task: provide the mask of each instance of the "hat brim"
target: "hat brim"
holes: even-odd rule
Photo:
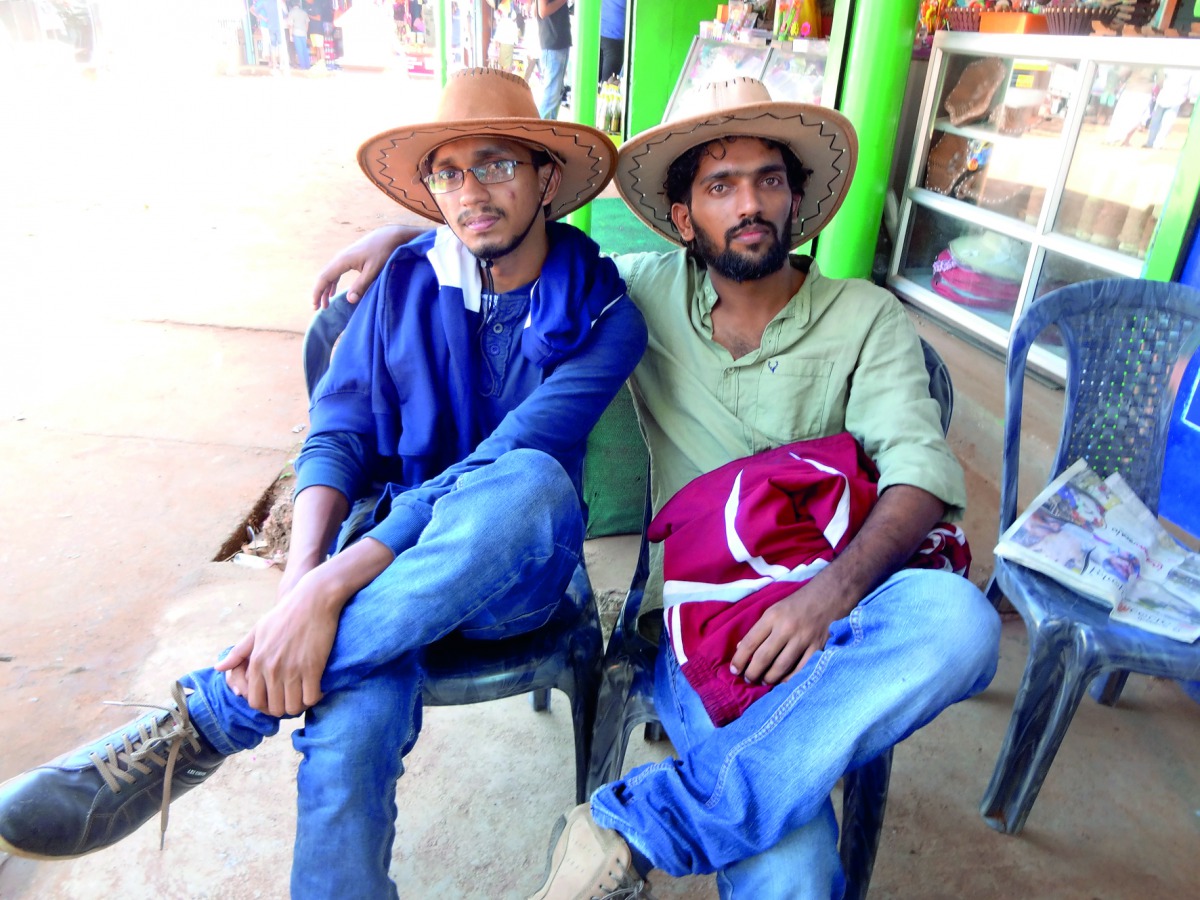
[[[668,168],[677,158],[691,148],[716,139],[734,137],[757,137],[785,144],[812,173],[808,178],[793,226],[790,250],[810,241],[825,226],[841,206],[854,173],[858,152],[857,136],[849,120],[835,110],[809,104],[778,102],[760,102],[670,122],[649,130],[621,146],[616,175],[618,191],[634,214],[660,235],[675,244],[683,243],[670,217],[671,205],[664,192]]]
[[[444,218],[419,176],[419,165],[436,147],[461,138],[496,136],[543,147],[558,161],[562,172],[559,190],[550,204],[550,219],[557,219],[582,206],[599,194],[612,178],[617,152],[610,139],[601,131],[580,124],[550,120],[509,117],[483,122],[477,119],[421,124],[393,129],[376,135],[362,144],[358,153],[360,167],[371,181],[392,199],[421,216],[442,223]]]

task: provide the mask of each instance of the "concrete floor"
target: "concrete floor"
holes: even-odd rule
[[[396,123],[401,104],[413,121],[429,108],[430,89],[389,75],[212,79],[174,72],[160,80],[45,78],[10,103],[8,120],[21,139],[0,147],[0,244],[6,252],[6,337],[0,365],[0,617],[0,778],[5,778],[120,724],[129,713],[100,705],[106,699],[158,701],[177,674],[207,663],[272,603],[278,574],[208,561],[292,457],[305,419],[298,355],[312,274],[333,250],[396,212],[352,164],[357,140]],[[1004,734],[1025,654],[1024,626],[1013,618],[1005,623],[1000,672],[988,692],[949,711],[897,748],[885,832],[872,888],[874,898],[1016,897],[1121,900],[1194,896],[1199,882],[1200,715],[1174,683],[1134,677],[1116,710],[1083,703],[1022,836],[1003,837],[984,825],[976,810]],[[425,898],[524,897],[539,881],[551,822],[573,802],[571,731],[562,697],[543,715],[520,698],[473,707],[432,709],[399,789],[400,820],[392,871],[404,896]],[[296,755],[282,735],[230,761],[211,783],[175,803],[163,853],[153,824],[103,854],[52,865],[0,858],[1,898],[285,898],[293,824]],[[959,395],[950,438],[968,470],[977,581],[987,577],[995,531],[1002,365],[923,320],[919,327],[947,359]],[[608,596],[624,589],[634,549],[632,537],[590,541],[588,559],[596,589]],[[1028,404],[1036,418],[1026,457],[1034,480],[1054,434],[1056,393],[1034,385]],[[715,898],[712,877],[654,878],[661,898]],[[658,759],[670,749],[635,739],[627,764]]]

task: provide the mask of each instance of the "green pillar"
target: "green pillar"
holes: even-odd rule
[[[575,0],[575,15],[576,33],[572,56],[573,62],[571,81],[572,85],[570,110],[574,122],[594,126],[596,105],[597,77],[599,66],[599,24],[601,0]],[[587,233],[591,233],[591,205],[587,204],[569,215],[569,222]]]
[[[843,206],[817,240],[816,258],[823,274],[833,277],[869,277],[875,253],[915,35],[920,0],[858,0],[853,5],[838,107],[850,120],[858,133],[859,153],[856,174]],[[839,8],[848,1],[840,0]]]
[[[453,0],[435,0],[436,10],[435,14],[436,24],[436,36],[438,60],[438,70],[441,87],[444,89],[448,78],[449,46],[450,30],[448,26],[448,9]]]

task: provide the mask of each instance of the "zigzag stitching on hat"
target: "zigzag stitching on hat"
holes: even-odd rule
[[[649,193],[640,187],[642,179],[637,173],[642,169],[641,160],[652,148],[678,136],[694,133],[701,128],[707,129],[711,126],[720,126],[732,121],[743,122],[751,122],[763,118],[770,118],[780,122],[785,122],[797,117],[792,116],[783,117],[771,112],[765,111],[752,119],[727,115],[698,122],[686,131],[669,131],[659,138],[648,142],[638,151],[634,158],[634,165],[630,170],[633,186],[643,199],[652,196],[665,197],[665,190],[661,189]],[[801,125],[807,128],[817,127],[822,137],[828,136],[830,149],[835,151],[834,144],[838,136],[837,131],[826,134],[823,121],[814,125],[804,121],[804,116],[801,112],[798,117]],[[817,216],[825,201],[833,196],[832,185],[843,172],[839,171],[826,185],[827,195],[817,201]],[[652,220],[669,223],[671,218],[658,216],[654,207],[640,200],[639,205],[648,210]],[[837,161],[848,151],[845,147],[837,151]],[[732,136],[753,136],[740,134]],[[720,139],[715,136],[712,140]]]
[[[388,187],[403,195],[405,199],[436,215],[440,215],[440,211],[435,206],[431,206],[425,199],[411,194],[406,186],[390,174],[387,159],[387,148],[381,145],[376,152],[377,165],[375,170],[380,181],[386,179]],[[390,142],[392,148],[396,147],[400,141],[410,139],[415,136],[416,132],[412,130],[401,137],[393,137]]]
[[[825,185],[826,193],[825,197],[818,199],[816,212],[814,217],[821,215],[821,209],[826,201],[834,197],[833,183],[843,174],[843,170],[837,168],[837,164],[848,150],[844,148],[839,150],[833,146],[838,136],[836,132],[830,132],[827,136],[823,121],[817,124],[820,136],[828,138],[830,150],[838,153],[833,162],[835,173]],[[808,127],[813,127],[804,123],[804,117],[802,112],[800,116],[801,123]],[[801,218],[801,229],[806,219]]]
[[[422,198],[414,197],[395,177],[388,173],[387,157],[388,149],[396,149],[402,142],[412,138],[419,134],[428,134],[429,131],[414,129],[389,138],[390,148],[382,146],[377,150],[377,171],[380,178],[386,180],[388,186],[403,194],[406,199],[439,214],[436,205],[432,207]],[[584,150],[587,158],[590,162],[590,171],[585,185],[590,187],[599,180],[602,161],[602,157],[593,151],[596,145],[581,143],[579,134],[571,131],[561,131],[553,125],[543,126],[521,126],[534,134],[544,131],[548,131],[557,137],[570,139],[575,146]],[[479,128],[490,129],[498,126],[474,125],[455,128],[439,127],[444,131],[461,133],[464,138],[479,135]],[[540,143],[533,139],[530,143]]]

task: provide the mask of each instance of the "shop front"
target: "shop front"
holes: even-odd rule
[[[1181,279],[1194,237],[1200,178],[1200,128],[1193,127],[1193,109],[1200,92],[1200,57],[1192,40],[1169,36],[1149,36],[1132,27],[1119,34],[1099,20],[1080,16],[1069,27],[1087,34],[1043,34],[1036,19],[1026,25],[1036,31],[937,31],[933,39],[910,146],[898,146],[898,212],[887,282],[896,293],[968,338],[1003,355],[1011,329],[1025,307],[1054,288],[1094,278]],[[1054,380],[1063,377],[1063,351],[1048,334],[1031,353],[1031,365]]]

